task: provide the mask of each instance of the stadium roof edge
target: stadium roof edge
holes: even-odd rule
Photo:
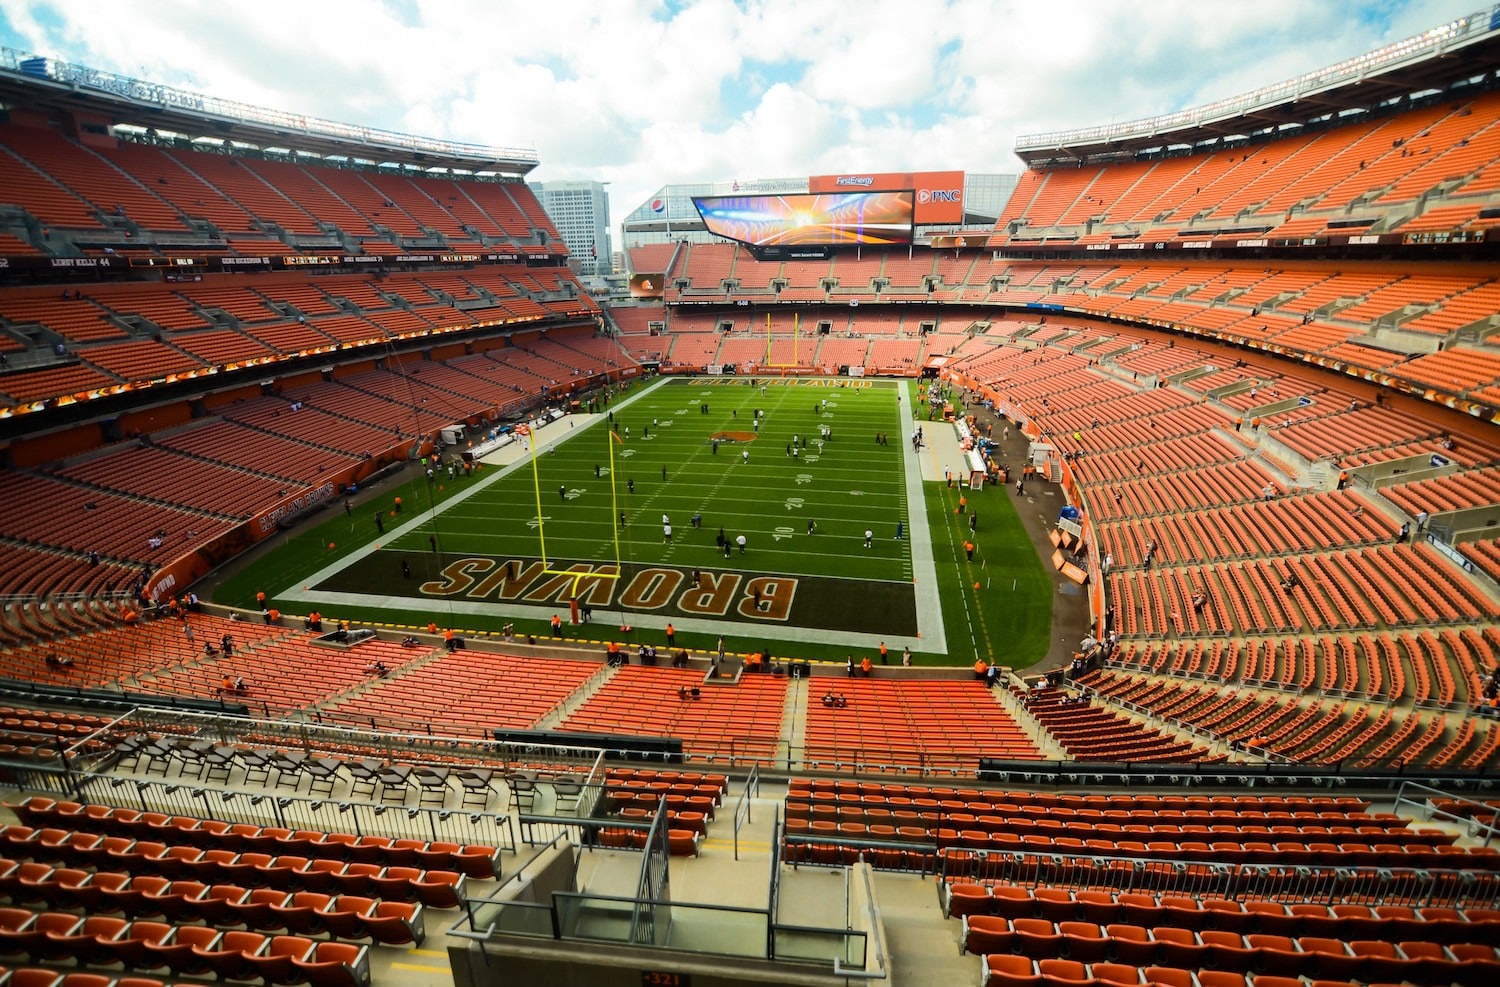
[[[352,158],[384,164],[524,176],[540,164],[536,150],[522,147],[497,147],[431,139],[254,106],[85,67],[10,48],[0,48],[0,101],[6,108],[108,115],[112,125],[126,124],[178,133],[191,138],[212,138],[260,147],[276,147],[323,156]]]
[[[1258,133],[1288,124],[1306,122],[1344,110],[1368,108],[1423,92],[1440,91],[1461,80],[1493,72],[1500,61],[1500,3],[1374,51],[1245,94],[1161,116],[1107,125],[1018,137],[1014,152],[1029,166],[1102,159]]]

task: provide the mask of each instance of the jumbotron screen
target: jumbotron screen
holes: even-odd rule
[[[903,245],[913,243],[913,190],[896,191],[701,197],[692,199],[710,233],[755,247],[876,244]]]

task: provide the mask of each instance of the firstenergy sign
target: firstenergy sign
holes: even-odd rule
[[[850,173],[810,177],[808,190],[813,193],[847,191],[853,189],[880,191],[914,190],[914,223],[919,225],[962,223],[964,174],[961,170],[936,172],[878,173]]]

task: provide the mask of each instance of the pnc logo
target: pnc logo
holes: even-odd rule
[[[922,189],[917,192],[916,200],[919,204],[938,203],[956,203],[962,200],[962,189],[933,190],[929,189]]]

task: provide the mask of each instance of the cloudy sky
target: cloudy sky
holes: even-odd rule
[[[614,223],[664,184],[871,170],[1020,171],[1012,150],[1016,136],[1151,116],[1237,94],[1372,50],[1486,6],[1475,0],[598,0],[69,0],[62,3],[0,0],[0,44],[219,97],[334,120],[475,143],[535,148],[542,161],[532,180],[586,179],[610,182]]]

